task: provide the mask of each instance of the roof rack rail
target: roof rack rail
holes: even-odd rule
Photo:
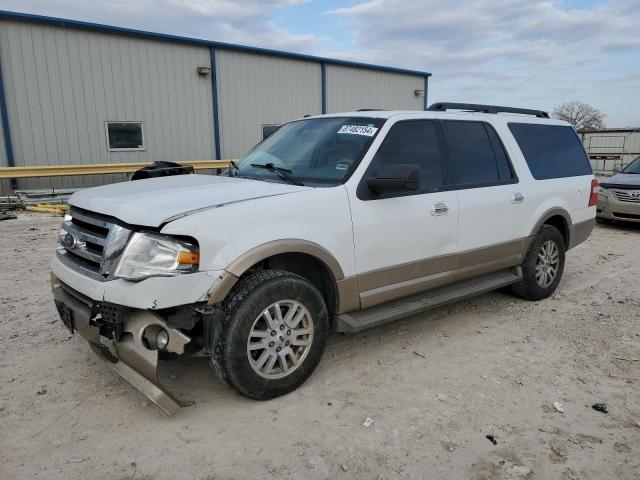
[[[358,112],[375,111],[385,111],[384,109],[378,108],[362,108],[357,110]]]
[[[488,113],[511,113],[531,115],[541,118],[549,118],[549,114],[547,112],[540,110],[500,106],[476,104],[457,103],[445,102],[437,102],[428,107],[429,112],[430,111],[465,110],[470,111]]]

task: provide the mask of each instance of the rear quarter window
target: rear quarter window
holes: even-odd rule
[[[534,178],[538,180],[587,175],[592,175],[591,167],[581,142],[571,126],[518,123],[509,123],[509,128],[515,139],[523,155]]]

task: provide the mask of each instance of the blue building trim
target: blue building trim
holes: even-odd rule
[[[321,66],[321,96],[322,114],[327,114],[327,92],[326,69],[326,63],[322,61]]]
[[[5,93],[1,62],[0,65],[0,120],[2,127],[3,135],[8,167],[14,167],[15,163],[13,153],[8,113],[6,103],[6,98]],[[11,178],[11,184],[14,188],[16,185],[16,180]]]
[[[151,32],[88,22],[53,17],[0,10],[0,19],[5,19],[52,25],[96,31],[100,32],[120,34],[156,40],[182,43],[220,49],[225,49],[257,54],[337,65],[342,65],[366,69],[428,77],[431,73],[422,71],[356,62],[275,50],[206,40],[174,35]]]
[[[211,78],[213,114],[213,122],[215,149],[215,160],[221,160],[221,151],[220,138],[218,96],[217,70],[216,63],[216,49],[212,47],[210,48]]]
[[[425,111],[428,110],[428,88],[429,76],[425,76],[424,79],[424,109]]]

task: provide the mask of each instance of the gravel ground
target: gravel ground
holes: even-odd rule
[[[501,291],[353,336],[333,335],[318,370],[305,385],[292,394],[265,403],[242,398],[218,383],[205,359],[181,359],[161,364],[163,382],[182,399],[195,402],[169,419],[98,359],[78,336],[70,336],[58,321],[49,290],[49,265],[60,217],[21,214],[17,220],[0,221],[0,342],[0,479],[113,479],[377,478],[479,479],[636,479],[640,477],[640,276],[640,226],[598,226],[589,240],[568,254],[565,275],[555,296],[542,302],[523,302]],[[606,402],[608,415],[590,408],[595,402]],[[554,402],[561,402],[564,414],[554,409]],[[362,426],[366,416],[374,420],[369,427]],[[485,436],[494,435],[496,446]]]

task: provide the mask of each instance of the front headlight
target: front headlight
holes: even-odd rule
[[[154,276],[173,276],[197,271],[199,263],[199,250],[196,244],[159,234],[136,232],[132,236],[123,253],[114,275],[120,278],[131,280],[140,280]]]
[[[600,193],[598,194],[604,197],[608,197],[608,191],[604,188],[600,187],[598,192]]]

